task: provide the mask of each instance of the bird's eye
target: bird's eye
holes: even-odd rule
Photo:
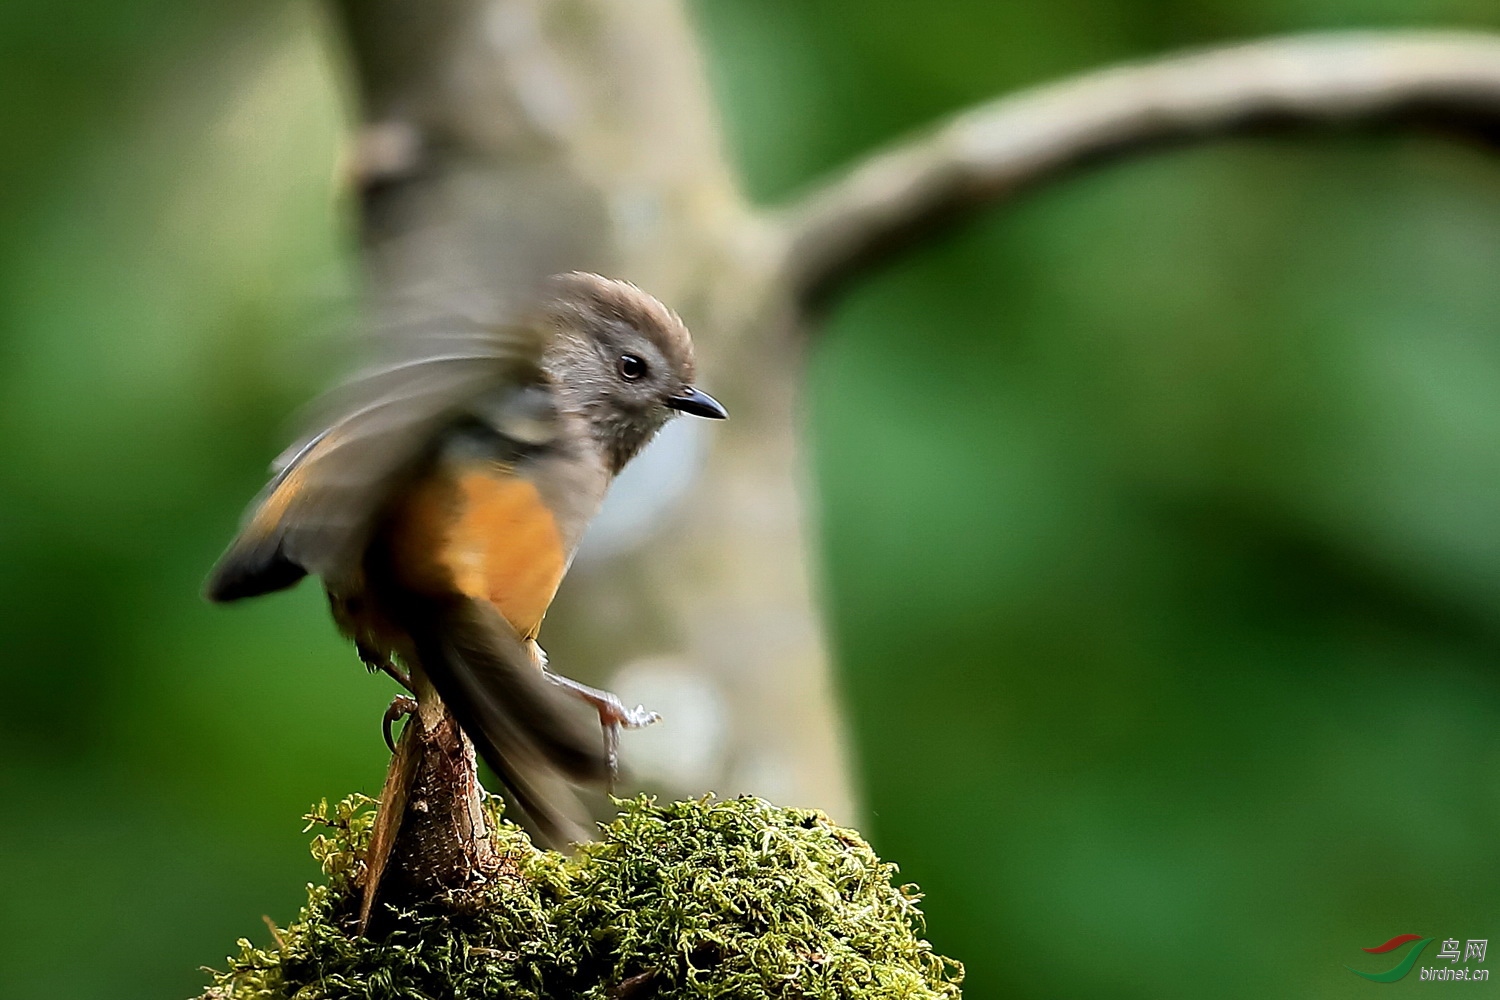
[[[622,355],[619,361],[619,371],[622,377],[630,381],[636,381],[645,375],[647,370],[646,363],[639,357],[632,355]]]

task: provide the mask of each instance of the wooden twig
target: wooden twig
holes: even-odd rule
[[[427,900],[486,879],[499,865],[486,815],[473,747],[427,683],[417,680],[417,708],[404,729],[389,766],[366,859],[359,920],[360,933],[379,933],[378,903],[397,904]]]
[[[633,1000],[641,995],[647,989],[653,987],[658,976],[658,970],[652,969],[632,976],[609,988],[606,992],[610,1000]]]

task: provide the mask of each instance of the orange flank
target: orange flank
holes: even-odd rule
[[[554,518],[531,482],[496,466],[459,473],[458,477],[439,476],[424,485],[405,508],[402,528],[394,535],[402,541],[398,559],[410,584],[425,588],[453,588],[466,595],[490,601],[523,637],[534,638],[564,574],[567,559]]]

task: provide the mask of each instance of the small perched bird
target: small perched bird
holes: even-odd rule
[[[606,784],[613,778],[618,730],[655,721],[655,715],[550,672],[536,638],[546,611],[611,481],[676,412],[722,420],[725,408],[694,386],[694,356],[689,333],[675,313],[633,285],[581,272],[554,278],[549,295],[532,320],[505,328],[434,329],[407,341],[421,344],[419,353],[370,369],[328,396],[318,430],[287,450],[206,584],[209,600],[226,602],[280,590],[311,574],[321,577],[337,624],[368,666],[404,679],[398,663],[409,668],[411,688],[429,684],[546,839],[558,844],[580,833],[554,792],[558,776],[580,784]],[[598,712],[603,732],[579,725],[568,698],[580,697]]]

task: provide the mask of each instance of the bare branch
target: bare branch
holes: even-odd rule
[[[979,206],[996,203],[1099,159],[1266,126],[1345,126],[1395,122],[1444,126],[1491,138],[1500,131],[1500,35],[1453,32],[1362,32],[1291,37],[1181,55],[1107,69],[1005,97],[959,114],[932,130],[869,158],[778,215],[784,239],[782,269],[788,293],[805,306],[822,301],[842,281]]]

